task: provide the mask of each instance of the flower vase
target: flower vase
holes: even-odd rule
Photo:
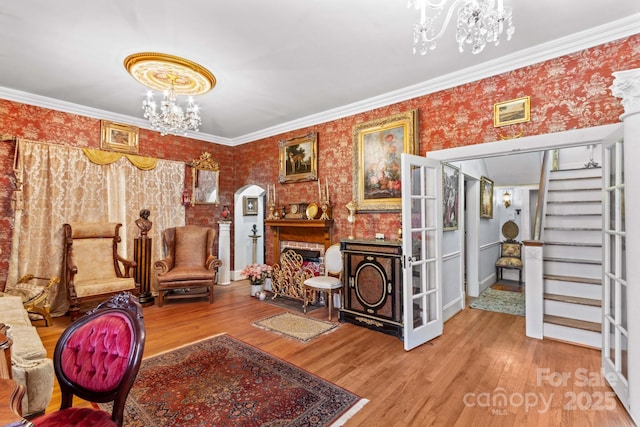
[[[264,282],[263,280],[255,280],[257,281],[250,280],[250,296],[254,296],[254,297],[262,291]]]

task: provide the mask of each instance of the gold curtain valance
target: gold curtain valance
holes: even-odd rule
[[[126,156],[129,161],[140,170],[153,170],[157,164],[157,159],[153,158],[129,154],[105,151],[94,149],[82,148],[83,152],[92,163],[101,165],[110,164],[119,160],[122,156]]]

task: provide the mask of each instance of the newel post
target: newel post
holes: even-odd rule
[[[543,297],[544,291],[543,264],[543,249],[544,243],[541,241],[528,240],[523,242],[524,248],[525,280],[525,298],[526,320],[526,336],[533,338],[542,339],[544,332],[543,320],[544,316],[544,301]]]

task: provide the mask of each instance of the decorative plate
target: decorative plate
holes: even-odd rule
[[[307,207],[306,211],[306,215],[308,219],[315,219],[316,216],[318,212],[318,205],[315,203],[310,203]]]
[[[510,239],[515,239],[519,232],[519,228],[515,222],[510,220],[510,221],[505,222],[502,227],[502,233],[505,238]]]

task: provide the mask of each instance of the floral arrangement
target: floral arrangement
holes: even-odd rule
[[[269,265],[265,264],[261,264],[253,263],[255,264],[248,265],[241,271],[241,275],[246,276],[252,282],[261,281],[265,279],[271,272],[273,268]]]

